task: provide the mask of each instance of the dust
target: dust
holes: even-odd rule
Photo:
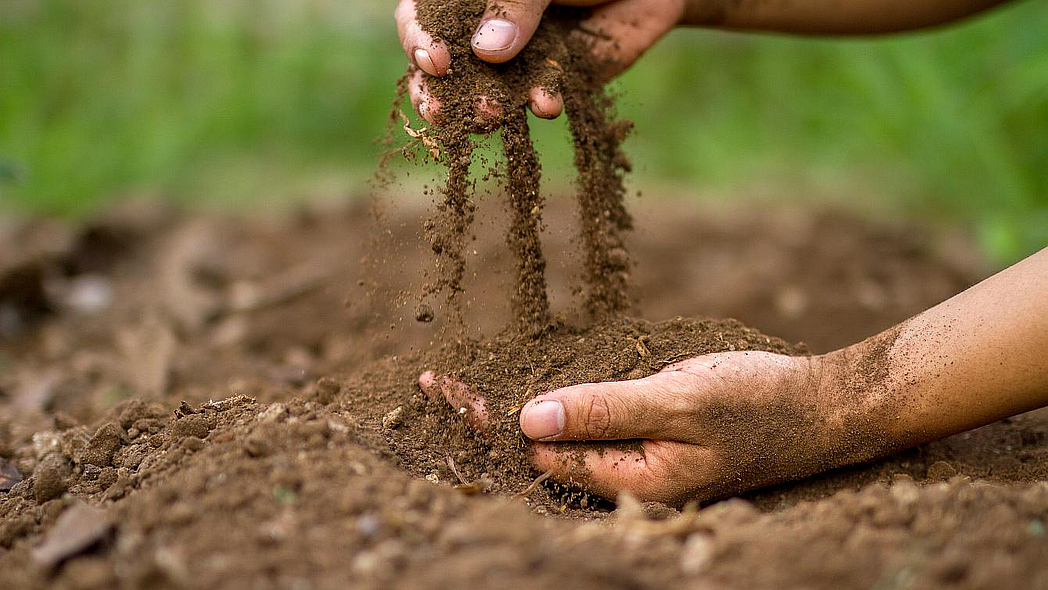
[[[446,77],[424,76],[430,92],[440,103],[440,123],[428,131],[435,147],[428,153],[446,167],[447,177],[435,217],[426,225],[426,235],[437,258],[436,277],[423,288],[422,299],[445,291],[449,310],[459,316],[460,298],[466,267],[465,251],[474,218],[475,183],[468,178],[476,143],[474,134],[488,135],[499,128],[505,156],[505,171],[494,173],[506,188],[512,217],[508,241],[516,259],[515,328],[534,336],[540,334],[551,322],[545,274],[546,264],[540,241],[544,200],[539,188],[541,171],[528,128],[526,112],[529,91],[536,86],[551,94],[562,93],[574,143],[578,193],[579,243],[583,250],[584,305],[592,320],[608,319],[628,310],[630,302],[627,287],[630,263],[622,235],[633,225],[624,205],[623,173],[631,166],[619,147],[631,124],[614,120],[612,100],[603,87],[597,63],[588,56],[592,33],[583,33],[577,24],[584,11],[560,8],[548,10],[532,40],[518,57],[505,64],[489,64],[476,58],[470,46],[471,35],[485,8],[484,0],[417,1],[417,15],[422,28],[448,45],[453,65]]]

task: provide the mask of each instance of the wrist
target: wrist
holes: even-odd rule
[[[916,444],[907,425],[907,418],[910,413],[908,396],[895,377],[891,359],[891,352],[897,336],[897,329],[891,329],[854,345],[819,356],[820,377],[817,395],[824,408],[827,427],[828,452],[832,461],[840,465],[857,463],[879,458]]]
[[[682,26],[713,27],[724,25],[728,20],[733,4],[732,2],[724,0],[682,0],[681,14],[678,24]]]

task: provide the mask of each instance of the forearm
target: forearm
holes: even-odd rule
[[[924,28],[951,22],[983,11],[1003,3],[1008,0],[852,0],[845,2],[834,0],[686,0],[682,24],[738,30],[756,30],[815,35],[879,34]]]
[[[866,394],[876,402],[871,406],[886,415],[890,442],[897,447],[911,446],[977,427],[1013,415],[1048,405],[1048,249],[1044,250],[871,340],[839,352],[849,359],[851,379],[870,378],[861,374],[873,364],[881,364],[880,379],[872,381]]]

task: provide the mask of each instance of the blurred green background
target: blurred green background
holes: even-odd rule
[[[0,199],[7,210],[76,216],[132,195],[158,195],[181,202],[245,207],[325,195],[363,194],[374,166],[396,79],[405,66],[392,23],[393,2],[338,0],[4,0],[0,5]],[[945,30],[875,39],[817,40],[692,30],[673,33],[618,82],[622,113],[638,122],[627,147],[638,168],[632,186],[649,195],[684,193],[711,200],[753,191],[784,200],[837,200],[931,220],[971,223],[988,252],[1003,263],[1048,245],[1048,0],[1027,0]],[[572,179],[563,123],[535,124],[547,179],[565,186]]]

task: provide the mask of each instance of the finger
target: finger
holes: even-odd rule
[[[463,383],[446,376],[440,379],[440,386],[448,403],[475,429],[482,430],[486,428],[488,420],[488,415],[485,398],[473,392],[468,386]]]
[[[424,80],[422,70],[416,70],[409,81],[409,97],[416,112],[428,122],[432,124],[437,124],[439,120],[439,113],[441,105],[440,101],[430,94]]]
[[[443,393],[440,389],[436,375],[433,371],[427,370],[421,374],[418,380],[420,388],[429,400],[436,402],[442,399]]]
[[[443,42],[436,41],[422,29],[417,20],[416,11],[414,0],[400,0],[394,15],[401,43],[407,57],[410,62],[430,75],[442,76],[447,73],[450,63],[450,54],[446,46]]]
[[[474,53],[483,60],[493,63],[503,63],[516,56],[532,37],[550,0],[489,0],[489,4],[471,40]]]
[[[529,92],[528,103],[530,108],[535,115],[541,118],[548,119],[553,119],[559,116],[563,111],[564,105],[562,96],[559,93],[551,94],[542,88],[536,87]]]
[[[659,501],[673,504],[682,500],[712,478],[713,455],[709,450],[691,445],[644,440],[641,452],[614,447],[590,448],[580,451],[564,445],[541,443],[533,444],[531,460],[536,469],[551,472],[551,479],[613,500],[621,492],[629,492],[642,501]]]
[[[421,374],[418,380],[419,385],[425,395],[432,401],[444,400],[475,429],[482,430],[486,428],[489,415],[486,408],[486,399],[470,390],[466,384],[446,376],[438,377],[430,369]]]
[[[678,0],[620,0],[595,7],[590,17],[580,23],[580,30],[572,34],[581,35],[591,44],[592,52],[605,66],[605,76],[610,78],[620,73],[634,63],[640,56],[679,22],[683,16],[684,4]]]
[[[535,398],[522,409],[520,416],[520,426],[525,435],[534,440],[547,441],[570,440],[613,440],[639,438],[669,440],[687,435],[695,414],[694,393],[698,383],[686,383],[681,372],[656,373],[644,379],[627,381],[584,384],[563,388]]]

